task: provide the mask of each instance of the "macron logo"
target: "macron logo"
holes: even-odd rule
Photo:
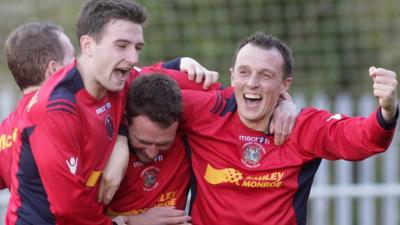
[[[72,157],[68,160],[66,160],[67,165],[71,173],[75,175],[76,173],[78,161],[78,157],[74,158],[75,157]]]
[[[342,119],[342,116],[340,114],[336,114],[330,117],[326,120],[327,122],[333,119],[338,120]]]

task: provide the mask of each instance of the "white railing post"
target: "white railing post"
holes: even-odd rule
[[[352,199],[347,197],[340,197],[335,200],[335,221],[337,225],[351,225],[352,223],[353,208],[352,207]],[[339,185],[350,185],[353,179],[352,170],[353,164],[342,160],[334,162],[335,180]],[[342,113],[351,116],[353,115],[353,109],[352,111],[353,106],[351,96],[346,93],[341,93],[336,96],[333,113]]]
[[[357,204],[359,208],[358,217],[360,224],[367,225],[375,225],[376,218],[375,213],[376,207],[374,203],[374,197],[361,197]],[[374,176],[376,169],[376,157],[372,157],[364,160],[358,163],[359,167],[357,173],[359,177],[361,184],[368,185],[372,184],[376,181]],[[357,114],[363,116],[367,116],[373,111],[376,106],[376,101],[370,93],[366,93],[368,94],[363,95],[358,102],[357,106],[359,110]]]
[[[319,199],[314,199],[311,203],[311,215],[313,215],[309,219],[312,225],[327,224],[329,223],[328,219],[329,219],[329,198],[321,198]],[[329,184],[329,165],[332,163],[323,159],[322,162],[316,174],[313,186],[325,186]],[[330,107],[330,102],[327,96],[323,94],[317,94],[313,100],[311,105],[316,108],[328,110]],[[312,188],[311,191],[312,193]]]

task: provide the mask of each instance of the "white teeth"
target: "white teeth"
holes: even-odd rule
[[[119,68],[115,70],[119,71],[122,75],[122,76],[127,75],[125,74],[129,73],[130,70],[125,68]]]
[[[258,94],[246,93],[245,92],[244,96],[246,99],[257,100],[258,100],[262,98],[261,95]]]

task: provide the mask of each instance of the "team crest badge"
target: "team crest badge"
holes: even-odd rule
[[[157,177],[159,170],[158,168],[154,167],[148,167],[150,168],[146,168],[143,172],[142,170],[141,176],[143,180],[143,190],[147,191],[151,191],[152,190],[156,187],[158,186]]]
[[[250,168],[254,168],[259,166],[260,165],[259,163],[261,159],[264,155],[265,154],[265,150],[260,144],[252,142],[247,142],[249,143],[244,144],[242,148],[243,151],[241,160],[243,164]]]
[[[113,138],[114,134],[114,130],[113,123],[111,115],[108,114],[105,118],[105,125],[107,133],[107,135],[110,141]]]

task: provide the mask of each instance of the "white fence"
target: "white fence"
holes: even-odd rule
[[[399,150],[400,138],[398,133],[397,133],[390,148],[387,152],[360,162],[332,161],[323,161],[317,173],[311,193],[311,199],[309,203],[309,208],[308,225],[400,225],[400,194],[399,167],[400,159]],[[301,94],[294,95],[294,99],[299,108],[308,105],[311,105],[318,108],[327,109],[334,113],[344,113],[348,115],[360,115],[367,116],[376,108],[376,99],[368,93],[355,101],[347,93],[339,93],[332,104],[326,96],[322,94],[318,95],[308,104]],[[8,194],[6,190],[0,193],[0,216],[4,217],[5,209],[7,204]],[[9,101],[4,102],[0,101],[1,109],[8,108],[12,105]],[[1,225],[4,219],[1,218]],[[3,119],[5,114],[1,114]],[[11,95],[9,99],[13,99]],[[0,113],[4,113],[3,109]]]

